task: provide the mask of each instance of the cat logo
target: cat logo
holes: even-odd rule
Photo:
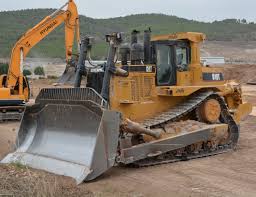
[[[212,80],[215,81],[220,81],[221,79],[221,77],[219,73],[215,74],[217,73],[213,73],[212,76]]]
[[[146,66],[146,72],[148,73],[152,73],[153,71],[153,67],[151,66]]]
[[[223,81],[224,79],[224,77],[222,73],[203,73],[203,80],[206,81]]]

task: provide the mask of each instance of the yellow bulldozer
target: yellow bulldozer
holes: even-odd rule
[[[90,72],[91,68],[85,67],[84,61],[86,60],[90,42],[89,38],[82,39],[80,54],[76,76],[75,88],[61,89],[43,89],[38,96],[34,105],[26,108],[18,135],[16,151],[5,158],[1,163],[9,163],[18,162],[33,168],[44,170],[57,174],[72,177],[79,183],[92,180],[98,177],[115,165],[126,165],[136,167],[142,167],[200,158],[228,152],[236,147],[239,139],[239,123],[251,110],[251,104],[243,103],[241,86],[233,81],[226,81],[221,68],[205,67],[200,62],[200,45],[205,39],[205,34],[189,32],[155,36],[151,38],[151,29],[145,31],[143,45],[138,40],[139,31],[133,31],[131,37],[131,43],[123,43],[123,33],[113,33],[106,36],[106,40],[109,44],[109,50],[107,62],[101,72]],[[87,76],[87,88],[80,88],[82,76]]]

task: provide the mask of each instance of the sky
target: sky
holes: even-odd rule
[[[79,14],[94,18],[106,18],[130,15],[130,14],[151,13],[159,13],[171,15],[174,15],[185,18],[208,22],[208,21],[221,20],[228,18],[235,18],[240,19],[244,18],[250,21],[256,22],[256,0],[105,0],[75,0],[79,10]],[[0,11],[9,10],[16,10],[32,8],[59,8],[68,1],[66,0],[0,0],[1,5],[0,7]]]

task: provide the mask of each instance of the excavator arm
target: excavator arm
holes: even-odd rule
[[[23,72],[23,61],[31,49],[44,38],[65,21],[65,36],[66,58],[67,63],[71,59],[72,51],[75,35],[76,34],[77,43],[79,48],[80,39],[79,22],[79,17],[76,5],[73,0],[69,0],[66,4],[56,11],[50,15],[46,17],[38,24],[31,29],[26,32],[17,42],[12,50],[12,52],[9,67],[9,71],[7,77],[6,87],[12,90],[19,85],[19,95],[23,95],[23,79],[24,81]],[[67,10],[61,10],[67,6]]]

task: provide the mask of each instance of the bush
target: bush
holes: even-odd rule
[[[8,64],[4,64],[0,63],[0,75],[5,74],[9,73],[8,72],[8,68],[9,68]]]
[[[58,77],[53,75],[48,75],[47,78],[50,79],[58,79]]]
[[[33,74],[32,73],[30,70],[24,69],[23,72],[24,77],[25,76],[29,76]]]
[[[44,76],[45,75],[44,68],[42,67],[36,67],[34,71],[35,76],[36,75],[39,75]]]

